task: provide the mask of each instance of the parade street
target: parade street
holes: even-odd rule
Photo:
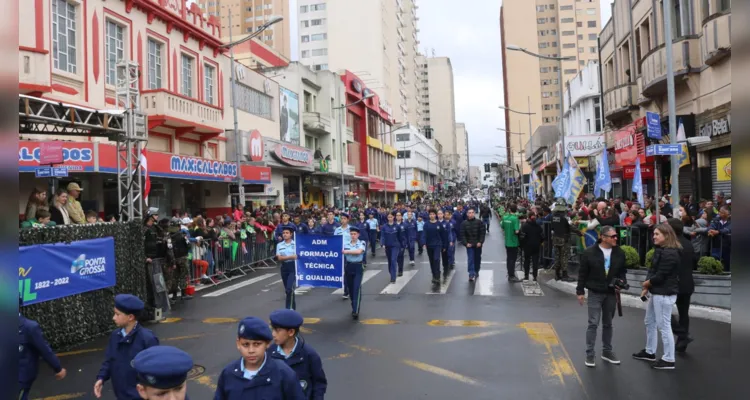
[[[698,399],[730,398],[723,371],[729,360],[730,325],[694,318],[690,325],[695,340],[686,354],[678,354],[675,371],[652,370],[648,364],[630,357],[645,346],[644,311],[625,307],[623,317],[614,318],[614,349],[623,364],[612,365],[599,358],[602,348],[598,331],[596,368],[583,366],[587,315],[574,296],[532,283],[508,283],[506,278],[505,251],[496,218],[486,242],[479,280],[469,283],[464,248],[458,246],[456,271],[436,293],[431,293],[428,255],[417,256],[416,266],[409,266],[407,254],[404,276],[390,286],[382,248],[373,260],[369,254],[360,321],[351,320],[349,302],[342,299],[341,292],[330,289],[298,289],[297,308],[306,319],[301,335],[321,355],[328,380],[327,400],[428,399],[654,399],[661,398]],[[220,370],[239,357],[235,343],[238,319],[251,315],[267,319],[270,312],[284,306],[284,293],[277,268],[262,269],[236,281],[198,292],[194,298],[175,308],[162,323],[148,326],[159,336],[161,343],[179,347],[191,354],[197,367],[188,382],[188,394],[191,399],[212,399]],[[55,381],[50,370],[43,368],[30,398],[68,399],[93,398],[92,389],[103,356],[107,338],[99,338],[71,352],[58,354],[69,375],[64,381]],[[106,383],[103,398],[112,399],[111,385]]]

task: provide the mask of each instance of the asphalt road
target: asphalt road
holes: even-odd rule
[[[469,284],[464,247],[458,247],[456,275],[436,294],[431,294],[430,276],[426,253],[418,257],[416,266],[406,265],[406,275],[390,287],[382,249],[370,260],[359,322],[351,320],[349,303],[331,289],[299,290],[298,309],[306,318],[303,336],[321,354],[329,383],[326,399],[338,400],[425,399],[613,399],[732,399],[726,379],[730,348],[730,325],[693,318],[690,325],[696,340],[685,355],[678,355],[675,371],[654,371],[644,362],[629,357],[645,346],[644,311],[625,307],[623,317],[615,319],[614,346],[623,363],[617,367],[598,359],[595,369],[583,366],[587,314],[574,297],[544,286],[506,282],[505,251],[496,219],[486,242],[479,282]],[[234,282],[203,291],[171,312],[167,321],[149,326],[163,343],[180,347],[191,354],[198,368],[187,389],[192,399],[211,399],[220,369],[239,357],[235,345],[237,320],[250,315],[267,317],[271,311],[283,307],[284,294],[277,268],[260,270]],[[55,381],[50,370],[44,366],[33,389],[31,399],[93,399],[92,389],[107,340],[103,337],[71,352],[59,354],[69,376],[63,381]],[[103,398],[114,398],[107,382]]]

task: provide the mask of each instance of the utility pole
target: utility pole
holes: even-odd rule
[[[236,81],[236,69],[233,46],[230,46],[231,72],[231,83],[230,88],[231,92],[233,116],[233,125],[235,144],[235,155],[237,166],[237,172],[236,181],[238,188],[238,200],[237,204],[242,204],[244,209],[244,190],[243,179],[241,171],[241,142],[240,133],[238,129],[238,119],[236,95],[235,87]],[[231,28],[232,24],[232,18],[231,11],[228,11],[229,25]],[[230,27],[229,32],[229,42],[233,44],[232,31]]]

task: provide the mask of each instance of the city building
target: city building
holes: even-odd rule
[[[231,210],[230,185],[240,173],[248,185],[271,185],[271,168],[253,165],[237,165],[235,157],[227,157],[227,131],[232,129],[232,120],[229,74],[230,63],[221,47],[220,24],[216,16],[205,17],[197,4],[183,5],[173,0],[163,5],[153,1],[93,0],[74,2],[59,0],[39,0],[19,3],[19,19],[30,23],[19,24],[19,92],[25,95],[98,110],[121,108],[126,105],[116,91],[120,80],[117,74],[118,63],[137,63],[142,72],[134,86],[137,101],[129,105],[140,109],[148,118],[148,141],[145,147],[151,186],[149,206],[158,208],[164,216],[178,210],[215,216]],[[63,165],[69,174],[55,184],[63,187],[73,180],[84,188],[80,199],[84,210],[95,210],[102,215],[119,213],[117,168],[118,156],[115,143],[99,137],[21,134],[19,144],[19,184],[22,193],[29,193],[35,187],[45,190],[50,180],[34,177],[40,165],[39,155],[42,142],[63,141]],[[238,115],[241,126],[248,126],[267,136],[278,136],[278,85],[253,71],[247,70],[244,78],[249,86],[238,90],[242,94]],[[62,21],[69,25],[69,29],[51,29]],[[25,199],[19,203],[19,215],[25,212]]]
[[[500,10],[500,29],[502,49],[504,92],[504,105],[511,110],[505,110],[505,125],[508,160],[515,165],[526,162],[519,154],[524,149],[518,145],[511,132],[522,134],[521,146],[529,141],[530,134],[540,125],[558,124],[561,116],[560,96],[562,91],[559,72],[562,65],[562,82],[570,80],[590,62],[598,59],[597,40],[600,24],[600,1],[560,0],[550,0],[545,3],[523,0],[504,0]],[[517,51],[507,50],[508,45],[518,46],[536,54],[552,57],[574,57],[573,61],[562,61],[542,59]],[[528,116],[523,113],[533,113],[531,133],[528,128]],[[525,171],[531,171],[526,164]]]
[[[449,57],[429,57],[419,56],[421,78],[421,87],[419,91],[420,101],[423,107],[422,118],[423,129],[427,129],[430,136],[440,142],[442,149],[440,156],[440,163],[445,183],[450,186],[456,184],[459,176],[459,140],[456,133],[455,98],[453,72]],[[466,171],[462,177],[466,178]],[[465,140],[461,145],[465,146]]]
[[[675,82],[676,130],[684,132],[686,138],[703,136],[709,138],[706,143],[688,146],[687,154],[683,153],[678,183],[680,195],[692,194],[696,198],[711,198],[714,192],[723,191],[728,197],[731,193],[731,34],[731,2],[723,0],[674,0],[670,15],[672,30],[673,67]],[[669,141],[668,101],[666,78],[667,57],[664,36],[664,18],[661,5],[648,2],[639,2],[633,6],[630,1],[616,0],[612,7],[612,17],[601,32],[599,45],[602,68],[602,83],[605,129],[615,196],[631,197],[633,172],[636,158],[641,159],[641,173],[647,193],[655,194],[654,161],[659,169],[659,187],[664,188],[669,183],[671,167],[668,157],[646,157],[645,148],[649,143],[646,112],[659,114],[661,121],[661,131],[665,136],[662,142]]]
[[[458,158],[458,166],[457,177],[459,181],[468,181],[469,175],[469,164],[468,141],[468,133],[464,123],[456,123],[455,128],[456,141]]]
[[[476,166],[470,166],[469,169],[469,178],[470,184],[472,188],[475,188],[480,186],[482,181],[482,176],[480,167]]]
[[[434,141],[425,137],[415,126],[408,124],[394,131],[397,154],[396,166],[397,170],[396,183],[396,191],[404,194],[403,200],[407,195],[410,200],[422,197],[429,193],[433,193],[440,177],[439,154]]]
[[[236,42],[241,36],[255,32],[272,17],[278,16],[283,17],[282,21],[273,25],[264,31],[259,37],[259,41],[273,49],[288,61],[291,56],[290,17],[289,0],[195,0],[205,16],[214,16],[220,19],[222,40],[229,42],[230,32]],[[230,27],[229,18],[230,12],[232,18]]]
[[[343,191],[347,192],[348,183],[354,180],[360,181],[364,179],[355,175],[355,167],[349,163],[346,151],[348,144],[355,142],[352,134],[347,135],[343,120],[344,110],[338,107],[342,105],[345,98],[344,84],[339,75],[329,70],[314,71],[299,62],[293,62],[285,67],[265,70],[267,74],[286,88],[296,93],[301,93],[299,101],[301,110],[302,134],[305,146],[314,156],[313,167],[315,171],[302,175],[302,205],[306,207],[316,205],[320,207],[335,204],[340,206],[342,166],[347,184]]]
[[[578,72],[576,76],[566,82],[564,94],[564,122],[566,135],[570,136],[593,135],[601,134],[603,130],[603,117],[601,103],[601,95],[599,81],[599,62],[590,61],[585,68]]]
[[[382,102],[379,106],[388,111],[399,125],[408,122],[417,125],[418,117],[414,101],[417,91],[416,67],[417,46],[416,9],[415,0],[374,0],[363,2],[344,0],[298,0],[299,37],[294,39],[299,41],[299,61],[315,70],[329,69],[335,71],[349,70],[361,77],[362,81],[380,93]]]
[[[236,61],[256,71],[265,73],[265,69],[287,66],[290,60],[274,49],[262,42],[257,38],[252,39],[233,46],[234,56]],[[243,35],[232,39],[236,42],[246,35]]]

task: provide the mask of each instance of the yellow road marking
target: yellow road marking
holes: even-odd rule
[[[180,321],[183,319],[181,318],[165,318],[165,319],[160,321],[160,323],[165,324],[175,323]]]
[[[305,327],[300,327],[299,330],[302,333],[306,334],[310,334],[314,332],[313,330]]]
[[[585,389],[579,376],[566,350],[553,326],[548,323],[523,323],[518,326],[525,329],[530,339],[538,345],[543,346],[546,350],[546,359],[544,363],[540,368],[544,377],[553,379],[565,387],[566,380],[570,378],[575,378],[585,394]]]
[[[74,393],[58,395],[35,399],[36,400],[66,400],[80,398],[85,396],[86,394],[85,392],[82,392],[78,393]]]
[[[506,329],[490,331],[481,333],[462,335],[444,338],[435,340],[435,343],[447,343],[464,340],[470,340],[492,336],[502,334],[511,331],[511,328],[506,328]]]
[[[207,387],[215,391],[217,388],[217,384],[213,382],[212,378],[211,377],[206,375],[203,375],[193,379],[192,380],[199,384]]]
[[[101,348],[94,348],[92,349],[88,349],[65,352],[64,352],[56,354],[58,358],[59,357],[62,357],[71,356],[95,352],[103,351],[105,349]]]
[[[189,335],[183,336],[173,337],[162,339],[162,341],[166,342],[171,341],[175,341],[192,339],[199,338],[206,336],[206,334],[197,334],[195,335]]]
[[[309,324],[307,325],[313,324],[317,324],[321,322],[321,319],[319,318],[304,318],[304,324]]]
[[[368,354],[373,355],[378,355],[382,354],[382,350],[374,349],[362,346],[351,344],[347,344],[348,346]]]
[[[219,324],[234,323],[239,322],[239,319],[235,318],[207,318],[202,321],[202,322],[208,324]]]
[[[351,353],[342,353],[340,354],[326,358],[326,360],[332,360],[348,358],[353,357],[353,354]]]
[[[360,324],[369,325],[393,325],[398,324],[401,322],[400,321],[388,319],[381,319],[375,318],[373,319],[368,319],[362,320],[361,319]]]
[[[435,327],[489,327],[503,325],[495,322],[488,321],[468,320],[432,320],[427,323],[427,325]]]
[[[461,382],[472,385],[480,386],[481,384],[477,381],[471,378],[442,368],[417,361],[413,360],[406,359],[402,359],[401,362],[412,367],[441,376],[455,380]]]

